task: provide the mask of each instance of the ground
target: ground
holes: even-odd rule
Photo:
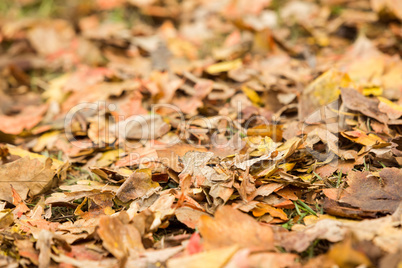
[[[0,265],[14,267],[181,267],[399,267],[402,263],[402,127],[402,0],[322,0],[318,1],[238,0],[213,1],[209,0],[1,0],[0,8]]]

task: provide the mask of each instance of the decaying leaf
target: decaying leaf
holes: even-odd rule
[[[44,105],[40,107],[29,106],[25,108],[22,112],[15,116],[9,116],[0,114],[0,131],[10,134],[20,134],[24,130],[31,130],[35,126],[42,120],[43,116],[47,109],[47,105]]]
[[[340,222],[328,220],[321,220],[314,225],[310,226],[305,229],[301,231],[295,232],[286,232],[278,234],[277,240],[279,244],[289,251],[293,250],[299,252],[303,252],[309,247],[311,243],[317,239],[325,239],[331,242],[336,242],[340,241],[344,238],[346,231],[342,228],[342,224]]]
[[[176,209],[175,214],[175,215],[179,221],[183,223],[187,226],[194,229],[197,227],[199,220],[202,215],[207,215],[207,213],[188,207],[183,207]]]
[[[378,100],[368,98],[359,93],[358,91],[352,88],[341,88],[341,94],[343,102],[348,109],[361,112],[363,114],[369,117],[371,117],[383,123],[387,123],[389,117],[385,113],[381,112],[378,108],[379,103]]]
[[[24,157],[13,162],[0,166],[0,183],[1,187],[0,194],[0,199],[5,200],[11,203],[12,201],[12,193],[10,190],[10,184],[21,197],[23,201],[29,196],[34,196],[47,190],[51,187],[54,182],[53,180],[55,173],[51,168],[52,164],[52,160],[48,159],[44,165],[38,159],[29,159],[28,157]]]
[[[0,266],[13,267],[193,267],[401,267],[402,238],[401,223],[402,107],[401,0],[349,0],[302,1],[242,0],[204,1],[108,0],[76,1],[2,0],[0,8]]]
[[[162,116],[152,115],[141,115],[129,118],[122,122],[118,125],[120,135],[124,135],[124,138],[131,139],[155,139],[160,137],[165,134],[170,130],[170,126],[164,122]]]
[[[53,235],[50,231],[42,230],[39,235],[38,242],[37,240],[36,249],[40,250],[39,258],[38,263],[39,261],[39,267],[43,268],[48,267],[50,266],[51,256],[51,245],[53,237]]]
[[[103,246],[119,260],[123,260],[130,256],[137,256],[135,255],[144,250],[144,248],[141,239],[141,235],[134,225],[128,223],[128,219],[127,214],[122,213],[117,217],[104,216],[100,219],[98,233],[103,242]]]
[[[135,199],[141,197],[148,197],[159,190],[160,190],[160,186],[157,182],[153,182],[152,179],[151,170],[138,170],[131,175],[122,185],[117,192],[117,197],[123,202],[127,202]]]
[[[302,116],[310,116],[316,110],[336,100],[340,93],[340,87],[353,87],[353,82],[347,74],[347,73],[340,72],[334,69],[331,69],[320,76],[310,83],[303,92],[301,103],[300,111]]]
[[[168,261],[167,267],[193,267],[195,268],[208,266],[209,267],[216,267],[216,268],[224,266],[238,249],[239,247],[235,245],[229,246],[200,253],[192,255],[179,258],[174,258]]]
[[[273,232],[270,227],[261,225],[248,216],[239,211],[228,206],[223,206],[216,211],[214,219],[208,216],[201,216],[199,226],[199,230],[203,238],[206,249],[213,249],[233,245],[237,245],[240,247],[249,247],[259,249],[273,249]],[[225,227],[231,225],[230,229]]]
[[[402,199],[401,190],[402,185],[399,178],[402,176],[402,170],[395,168],[385,168],[380,171],[379,177],[374,176],[369,172],[360,172],[352,171],[348,174],[347,181],[349,185],[340,201],[362,209],[367,211],[378,212],[393,213],[397,208]]]

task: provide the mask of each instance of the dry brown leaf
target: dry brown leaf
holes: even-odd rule
[[[204,267],[217,268],[223,267],[226,264],[239,248],[236,244],[232,246],[229,246],[200,253],[188,256],[177,258],[170,259],[167,263],[167,267],[172,268],[179,267],[202,268]]]
[[[207,213],[188,207],[184,206],[179,208],[175,210],[175,215],[179,221],[183,223],[190,228],[194,229],[198,226],[199,220],[202,215],[208,215]]]
[[[183,158],[183,162],[184,168],[182,172],[180,173],[179,178],[181,179],[187,175],[191,175],[194,186],[197,187],[205,185],[211,185],[211,181],[219,181],[222,176],[217,174],[215,170],[207,165],[207,162],[215,155],[211,152],[204,152],[192,151],[186,153]]]
[[[12,193],[9,189],[11,184],[17,192],[24,201],[29,196],[34,196],[48,189],[52,186],[55,173],[51,168],[52,164],[52,160],[48,159],[45,164],[36,159],[29,159],[29,157],[24,157],[13,162],[0,166],[0,199],[5,200],[11,203],[12,201]]]
[[[57,230],[64,232],[67,232],[64,234],[60,234],[68,243],[72,243],[78,240],[83,238],[84,239],[93,234],[99,222],[99,217],[92,217],[94,218],[86,219],[80,219],[76,221],[73,223],[69,221],[68,221],[62,224],[57,227]]]
[[[21,133],[24,129],[26,130],[30,130],[39,123],[42,119],[48,107],[47,105],[43,105],[38,107],[32,106],[28,106],[24,109],[18,114],[14,116],[2,115],[0,113],[0,131],[9,134],[13,134],[17,135]]]
[[[360,222],[352,221],[343,223],[347,228],[351,230],[356,238],[361,241],[372,241],[376,246],[380,247],[383,251],[388,252],[393,254],[396,253],[402,249],[402,232],[399,227],[402,220],[402,204],[400,204],[397,210],[391,215],[384,217],[376,219],[364,220]]]
[[[288,218],[286,214],[282,209],[278,208],[276,208],[267,204],[261,203],[257,204],[257,207],[252,210],[253,216],[258,217],[260,217],[266,214],[267,213],[274,217],[280,218],[280,219],[284,221],[288,220]]]
[[[129,256],[136,256],[138,253],[143,251],[144,249],[141,239],[141,235],[134,225],[128,223],[128,215],[122,212],[118,217],[101,216],[99,224],[98,234],[103,242],[103,246],[118,259],[122,261]]]
[[[293,251],[301,252],[305,251],[311,244],[311,243],[317,239],[325,239],[331,242],[337,242],[341,241],[344,237],[346,232],[342,227],[342,223],[337,221],[324,219],[318,222],[314,225],[309,226],[305,229],[301,231],[285,232],[281,232],[277,234],[276,239],[278,243],[282,246],[288,251]]]
[[[344,241],[334,245],[327,254],[328,258],[334,261],[339,267],[343,267],[350,268],[358,266],[364,266],[368,267],[372,266],[372,264],[367,256],[363,253],[353,248],[351,238],[348,238]]]
[[[19,217],[26,212],[31,211],[23,201],[20,196],[15,190],[11,184],[12,196],[13,198],[12,202],[16,207],[13,212],[13,213]]]
[[[402,107],[399,105],[383,97],[378,97],[379,101],[379,107],[378,107],[381,112],[386,113],[391,120],[400,118],[402,115]]]
[[[132,222],[133,224],[140,233],[142,237],[143,236],[148,233],[151,229],[152,224],[154,221],[155,217],[155,213],[147,208],[136,215],[132,218]]]
[[[136,115],[138,116],[129,117],[125,121],[119,122],[119,134],[122,135],[125,139],[151,140],[159,138],[165,134],[170,130],[170,125],[164,122],[163,118],[159,115]]]
[[[213,249],[233,245],[237,245],[241,247],[247,247],[259,249],[273,249],[273,230],[268,226],[264,226],[258,223],[251,217],[239,211],[228,206],[222,206],[216,211],[214,219],[208,216],[201,216],[199,226],[199,230],[204,240],[204,245],[206,249]]]
[[[46,268],[50,266],[51,256],[51,245],[53,237],[54,236],[52,232],[46,230],[42,230],[39,235],[38,241],[37,241],[36,245],[36,249],[40,251],[38,260],[40,268]]]
[[[382,12],[380,11],[386,10],[392,13],[401,20],[402,20],[402,4],[400,1],[394,0],[372,0],[370,1],[372,9],[377,12]]]
[[[266,253],[261,253],[251,254],[248,258],[248,266],[254,268],[261,267],[261,265],[274,268],[293,267],[297,268],[298,267],[297,260],[298,256],[296,254],[284,253],[272,253],[264,252]]]
[[[388,116],[380,111],[378,110],[379,101],[377,100],[368,98],[359,93],[358,91],[352,88],[341,88],[341,94],[343,102],[348,109],[361,112],[363,114],[369,117],[371,117],[383,123],[388,123]]]
[[[0,229],[2,229],[6,228],[12,224],[14,223],[14,216],[13,211],[9,209],[5,209],[5,210],[0,211]]]
[[[348,174],[347,181],[349,185],[340,201],[347,203],[355,207],[368,211],[386,213],[391,213],[395,211],[402,199],[402,184],[400,179],[402,175],[402,170],[395,168],[384,168],[379,172],[380,178],[375,177],[369,172],[362,172],[352,171]]]
[[[184,247],[180,245],[180,246],[164,248],[164,249],[155,250],[151,250],[145,251],[140,259],[136,258],[129,258],[126,264],[126,267],[143,267],[147,265],[149,266],[154,265],[165,262],[172,257],[173,257],[183,250]]]
[[[149,208],[153,213],[154,211],[155,218],[150,229],[152,230],[156,230],[163,222],[165,220],[173,215],[174,215],[175,209],[172,204],[175,202],[175,196],[171,194],[164,194],[159,197]]]
[[[156,150],[151,148],[142,148],[142,147],[137,149],[133,152],[128,154],[127,156],[120,159],[115,163],[115,166],[119,167],[130,166],[138,165],[142,163],[143,164],[150,162],[153,162],[158,160],[158,154]]]
[[[141,197],[148,197],[154,193],[161,189],[158,183],[152,181],[152,175],[150,169],[145,169],[143,170],[138,170],[133,173],[122,185],[117,192],[117,197],[123,202],[127,202],[135,199]]]

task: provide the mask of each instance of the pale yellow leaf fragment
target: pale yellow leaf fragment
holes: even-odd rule
[[[223,72],[226,72],[231,70],[236,69],[242,66],[242,60],[240,59],[235,59],[237,60],[230,61],[226,61],[213,64],[206,68],[206,71],[210,74],[215,74]]]
[[[233,245],[233,246],[212,250],[192,255],[179,258],[175,258],[171,259],[167,262],[167,267],[170,268],[182,267],[195,268],[202,268],[206,267],[211,268],[219,268],[224,266],[230,259],[235,253],[238,249],[238,245]]]

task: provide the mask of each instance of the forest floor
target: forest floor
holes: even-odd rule
[[[0,267],[223,267],[402,267],[402,108],[402,1],[394,0],[285,0],[165,0],[0,0]]]

